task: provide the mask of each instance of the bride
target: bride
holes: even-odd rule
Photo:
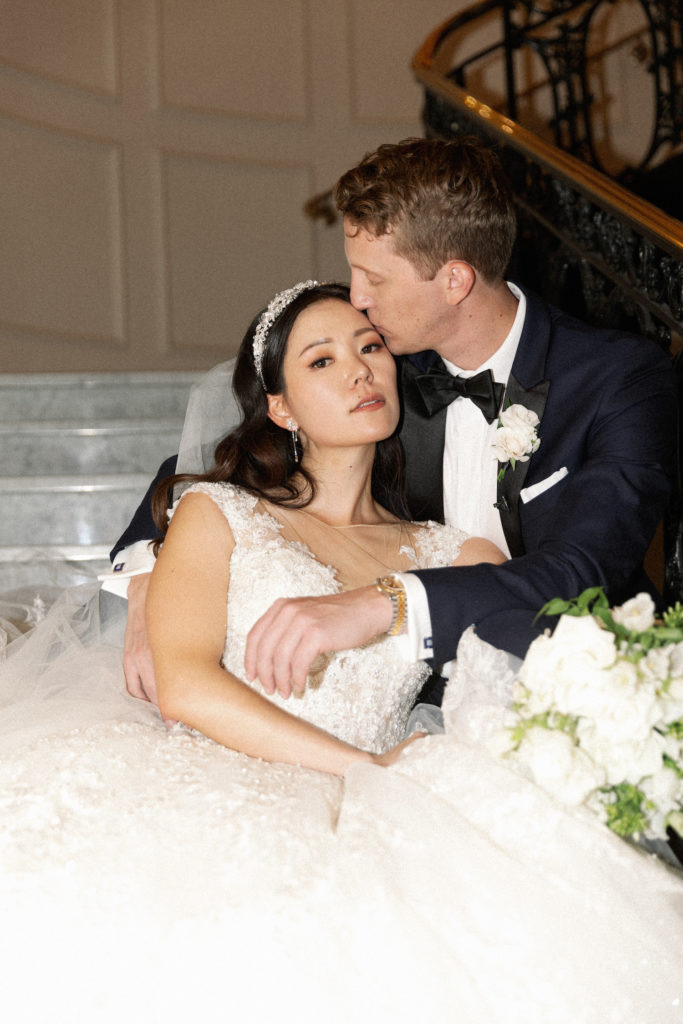
[[[243,424],[218,445],[214,470],[185,491],[175,511],[156,565],[147,602],[148,627],[161,713],[190,725],[218,742],[251,755],[341,774],[354,762],[375,760],[402,737],[408,715],[425,675],[426,667],[402,662],[399,638],[318,664],[313,684],[289,701],[245,684],[245,637],[259,614],[278,597],[330,593],[366,584],[397,569],[505,560],[494,544],[443,526],[407,524],[382,506],[372,492],[392,485],[401,472],[400,451],[394,435],[400,414],[394,360],[370,321],[350,305],[346,287],[308,283],[281,293],[248,331],[235,368],[234,387],[244,413]],[[377,602],[389,628],[392,615],[392,602],[385,596]],[[167,510],[164,491],[157,498],[157,518],[162,529]]]
[[[245,419],[217,449],[215,468],[200,478],[184,479],[149,588],[148,621],[162,715],[181,723],[167,731],[154,707],[125,692],[118,632],[98,611],[98,602],[69,592],[31,635],[12,642],[0,670],[0,802],[0,891],[3,998],[15,1021],[171,1021],[192,1019],[414,1020],[502,1023],[679,1022],[683,1013],[683,889],[679,877],[576,810],[570,811],[488,754],[482,739],[499,720],[515,674],[507,656],[466,633],[444,702],[445,734],[404,739],[406,720],[427,671],[402,657],[402,604],[380,585],[376,600],[380,638],[364,647],[319,658],[304,690],[285,698],[244,677],[245,641],[253,622],[279,597],[340,593],[407,568],[503,558],[493,546],[441,525],[404,523],[379,500],[395,493],[401,462],[392,436],[399,414],[392,358],[366,318],[350,306],[345,288],[305,283],[277,296],[248,332],[236,363],[235,386]],[[165,520],[167,492],[158,495],[157,514]]]

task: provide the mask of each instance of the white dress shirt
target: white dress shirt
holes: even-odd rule
[[[449,405],[446,420],[443,472],[444,516],[446,523],[457,526],[471,536],[483,537],[493,542],[509,557],[509,551],[498,512],[494,505],[497,499],[497,482],[498,464],[491,449],[498,428],[497,419],[489,425],[480,409],[468,398],[460,396]],[[400,577],[406,588],[408,603],[408,642],[406,649],[411,660],[430,657],[432,646],[431,623],[426,593],[419,579],[411,573],[401,573]],[[447,369],[455,376],[469,377],[490,368],[496,381],[507,385],[521,335],[526,311],[526,298],[516,286],[508,282],[508,286],[518,301],[516,316],[510,331],[504,341],[491,357],[475,369],[465,370],[444,360]]]

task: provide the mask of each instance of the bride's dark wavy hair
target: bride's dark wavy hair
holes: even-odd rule
[[[311,502],[316,492],[315,480],[300,462],[295,461],[290,432],[277,426],[269,417],[266,393],[256,371],[253,356],[253,337],[262,311],[252,321],[242,341],[236,360],[233,376],[233,391],[242,415],[240,423],[220,441],[215,450],[213,467],[205,474],[176,474],[161,481],[154,494],[151,506],[155,522],[163,536],[167,528],[167,512],[172,501],[173,487],[179,483],[210,482],[229,482],[240,486],[255,496],[286,507],[303,508]],[[329,283],[315,286],[299,294],[275,320],[268,333],[261,371],[268,393],[281,395],[286,389],[283,368],[288,339],[294,324],[301,312],[318,302],[328,299],[350,302],[349,288],[343,284]],[[377,443],[372,473],[372,495],[397,514],[407,517],[403,492],[404,452],[396,432],[388,438]],[[154,547],[157,554],[160,539]]]

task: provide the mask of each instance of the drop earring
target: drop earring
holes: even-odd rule
[[[298,443],[299,439],[297,426],[291,418],[287,422],[287,428],[290,432],[293,456],[295,463],[299,463]]]

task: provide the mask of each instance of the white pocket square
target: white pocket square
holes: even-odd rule
[[[544,492],[552,487],[562,479],[569,474],[567,467],[563,467],[543,480],[520,491],[520,499],[525,503],[529,502]]]

